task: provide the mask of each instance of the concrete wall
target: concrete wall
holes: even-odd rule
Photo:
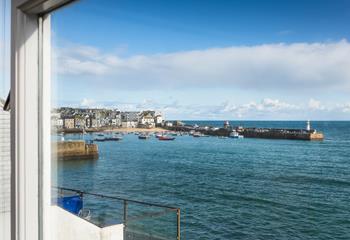
[[[113,225],[105,228],[101,228],[93,224],[70,213],[61,208],[56,206],[52,206],[51,213],[53,217],[53,221],[52,238],[54,240],[113,240],[123,240],[123,232],[124,226],[123,224]]]
[[[10,116],[9,112],[2,111],[2,105],[0,102],[0,239],[5,240],[10,239]]]

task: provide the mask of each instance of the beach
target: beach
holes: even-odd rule
[[[137,132],[142,132],[146,133],[155,132],[166,132],[170,131],[162,128],[157,127],[155,128],[149,128],[151,129],[145,128],[123,128],[107,129],[103,131],[105,132]]]

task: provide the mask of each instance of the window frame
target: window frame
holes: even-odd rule
[[[50,208],[51,204],[51,156],[50,121],[51,103],[50,99],[51,55],[51,37],[50,12],[68,4],[76,0],[12,0],[11,9],[11,128],[11,240],[52,239],[51,222]]]

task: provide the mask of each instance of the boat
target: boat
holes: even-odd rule
[[[143,134],[142,134],[137,137],[140,139],[145,140],[149,138],[149,135]]]
[[[108,137],[104,140],[107,141],[119,141],[123,139],[121,136],[111,136],[113,137]]]
[[[205,135],[199,132],[196,132],[191,135],[194,137],[202,137]]]
[[[105,136],[102,134],[98,134],[96,138],[94,138],[94,141],[100,141],[101,142],[106,140]]]
[[[232,131],[229,136],[231,138],[243,138],[243,135],[241,135],[236,131]]]
[[[162,137],[164,135],[159,133],[158,133],[154,136],[157,138]]]
[[[175,140],[175,137],[165,136],[167,135],[163,135],[157,138],[160,140],[167,141]]]
[[[123,139],[123,137],[121,135],[115,134],[113,135],[112,135],[105,137],[105,141],[119,141]]]

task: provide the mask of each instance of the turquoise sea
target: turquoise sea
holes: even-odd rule
[[[248,239],[291,240],[295,239],[310,240],[350,239],[350,122],[311,122],[312,127],[325,134],[325,141],[319,142],[288,140],[249,139],[222,139],[215,137],[194,138],[189,136],[178,136],[175,141],[160,141],[153,137],[147,140],[139,140],[136,135],[131,134],[125,135],[123,141],[113,142],[99,142],[100,158],[95,161],[65,161],[58,164],[58,185],[66,187],[149,202],[180,207],[182,212],[181,225],[182,239]],[[117,215],[121,208],[115,203],[108,203],[104,200],[87,200],[85,207],[90,208],[94,219],[107,224],[118,222]],[[305,122],[267,121],[231,121],[232,125],[264,127],[305,128]],[[152,220],[153,230],[150,226],[144,230],[156,235],[162,235],[169,239],[174,239],[175,218],[171,217],[170,221]],[[93,135],[66,134],[65,139],[93,139]],[[222,126],[223,121],[191,121],[200,125]],[[171,225],[162,226],[163,222]]]

